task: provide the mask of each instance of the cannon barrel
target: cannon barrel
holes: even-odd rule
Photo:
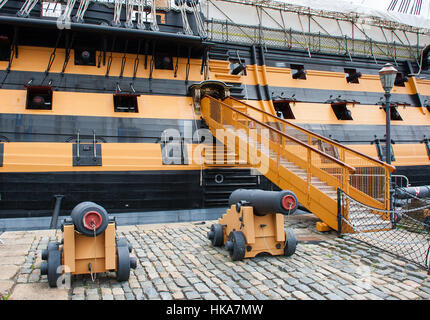
[[[430,197],[430,186],[421,186],[417,187],[412,187],[396,188],[394,195],[395,198],[400,199],[407,199],[415,197],[420,198],[426,198]]]
[[[280,213],[286,215],[293,214],[297,210],[298,202],[296,195],[292,192],[287,190],[279,191],[266,191],[258,189],[237,189],[229,196],[229,206],[234,205],[242,201],[244,201],[254,208],[254,214],[260,216],[271,214]]]
[[[88,202],[82,202],[76,206],[74,208],[71,213],[71,217],[77,231],[78,231],[84,235],[90,237],[95,235],[97,236],[104,232],[107,227],[109,222],[109,218],[108,214],[104,208],[96,203],[87,201]]]

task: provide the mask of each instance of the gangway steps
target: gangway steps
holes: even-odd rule
[[[241,158],[240,152],[245,152],[248,164],[252,161],[259,160],[253,157],[263,156],[260,160],[269,161],[256,169],[269,170],[261,173],[281,188],[290,188],[296,192],[300,201],[333,229],[338,230],[338,188],[348,191],[369,207],[382,209],[387,208],[387,197],[370,183],[357,181],[353,176],[360,177],[359,169],[364,168],[370,172],[374,166],[385,173],[381,177],[387,177],[387,172],[393,172],[395,168],[352,149],[339,144],[274,116],[269,112],[264,111],[233,98],[227,98],[222,101],[206,95],[202,114],[213,134],[220,129],[225,130],[221,139],[234,137],[235,145],[230,149],[226,146],[223,157],[237,160]],[[354,213],[344,216],[355,232],[371,232],[379,230],[387,230],[392,228],[391,222],[385,215],[370,209],[366,212]],[[315,142],[334,146],[340,154],[333,155],[322,150]],[[216,150],[206,152],[210,158],[216,157]],[[359,168],[354,164],[358,161],[350,159],[360,159]],[[302,134],[303,138],[299,138],[294,133]],[[382,187],[387,188],[387,178]],[[294,132],[291,134],[285,133],[289,130]],[[264,129],[269,131],[268,137]],[[251,151],[256,152],[251,156]]]

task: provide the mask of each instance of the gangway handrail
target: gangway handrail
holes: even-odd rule
[[[275,116],[268,112],[262,110],[256,107],[250,105],[230,96],[228,98],[244,105],[252,109],[262,113],[286,124],[294,128],[324,141],[335,146],[349,151],[376,163],[383,166],[388,169],[391,173],[395,171],[396,167],[362,153],[358,151],[341,144],[333,140],[320,135],[290,122],[284,119]]]
[[[254,118],[219,100],[214,98],[206,94],[202,96],[202,99],[206,97],[214,101],[219,103],[237,113],[264,127],[269,129],[302,146],[317,153],[318,154],[332,161],[341,166],[346,168],[352,174],[356,172],[356,168],[351,166],[332,156],[303,142],[281,131]]]

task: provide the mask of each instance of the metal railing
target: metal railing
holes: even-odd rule
[[[318,149],[310,143],[313,138],[309,136],[310,141],[304,142],[286,133],[286,123],[280,130],[267,122],[263,122],[243,111],[217,99],[205,95],[201,100],[202,115],[211,130],[218,139],[217,129],[222,131],[221,141],[223,141],[227,130],[236,139],[242,141],[234,141],[235,149],[241,159],[248,159],[249,163],[261,165],[259,170],[271,180],[276,183],[285,178],[284,174],[289,174],[291,178],[293,174],[300,177],[306,186],[306,190],[300,190],[308,196],[315,192],[324,194],[331,193],[331,197],[335,202],[336,194],[336,188],[348,188],[350,175],[356,173],[356,168]],[[237,101],[232,99],[226,100],[231,103]],[[268,161],[263,164],[263,158]]]
[[[252,114],[254,122],[256,118],[276,132],[275,136],[282,134],[289,137],[288,141],[294,140],[294,144],[300,144],[303,150],[295,150],[289,145],[285,145],[289,152],[299,155],[304,160],[303,153],[309,147],[316,149],[325,155],[313,156],[305,161],[311,166],[324,171],[339,182],[341,181],[345,191],[358,200],[369,205],[382,209],[390,209],[390,173],[394,171],[395,167],[345,146],[338,143],[330,139],[317,134],[248,104],[231,97],[225,100],[225,104],[244,109],[244,114]],[[339,166],[333,166],[333,159],[337,160],[344,166],[341,171]],[[354,168],[353,172],[349,170],[344,170],[345,167]],[[280,143],[282,139],[277,138]],[[329,154],[330,159],[326,158]]]
[[[417,59],[423,46],[412,45],[408,42],[407,44],[399,41],[387,42],[374,41],[370,38],[366,37],[366,39],[335,36],[329,34],[302,32],[290,29],[279,29],[256,26],[243,25],[221,20],[210,19],[206,21],[206,25],[208,37],[211,41],[215,41],[264,46],[278,48],[298,50],[306,52],[310,55],[313,53],[324,53],[348,56],[351,60],[353,56],[369,57],[375,59],[406,60],[412,60],[418,62]]]

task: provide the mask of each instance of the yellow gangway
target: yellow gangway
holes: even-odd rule
[[[245,160],[259,171],[280,188],[293,191],[297,196],[301,204],[321,219],[326,225],[335,230],[339,228],[337,190],[339,189],[370,208],[365,212],[360,215],[380,215],[381,223],[361,227],[361,231],[365,232],[391,228],[389,215],[369,209],[372,208],[390,210],[389,190],[390,186],[390,173],[394,171],[395,167],[361,153],[252,106],[229,96],[222,101],[205,94],[201,100],[201,114],[213,135],[228,145],[233,142],[234,149],[240,159]],[[359,228],[354,230],[343,227],[342,232],[356,232]],[[348,219],[348,212],[344,208],[343,218]]]

